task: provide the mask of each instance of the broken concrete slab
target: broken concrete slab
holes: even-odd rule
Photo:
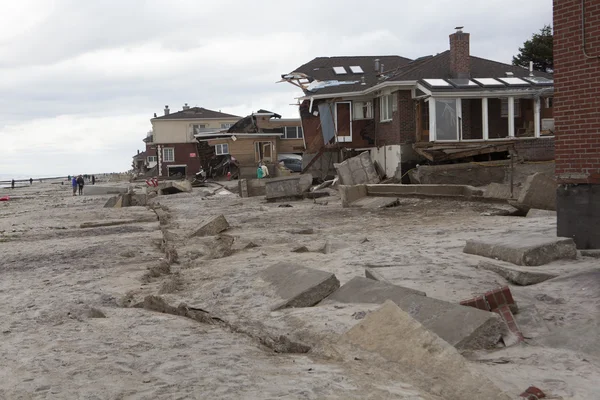
[[[312,175],[308,174],[301,174],[288,177],[284,177],[268,179],[265,179],[265,198],[269,201],[273,201],[291,199],[301,199],[304,197],[304,193],[308,191],[312,183]]]
[[[137,223],[152,222],[156,222],[156,220],[153,216],[152,218],[140,219],[134,219],[105,221],[83,222],[79,227],[83,229],[89,228],[108,227],[122,225]]]
[[[159,195],[169,195],[179,193],[192,192],[192,187],[191,182],[186,180],[181,181],[166,181],[160,182],[157,188]]]
[[[352,203],[356,202],[356,201],[367,197],[367,190],[366,185],[356,185],[352,186],[348,185],[339,185],[338,189],[339,191],[343,207],[350,207]]]
[[[114,196],[110,198],[109,198],[106,203],[105,202],[104,208],[115,208],[116,205],[119,199],[119,196]]]
[[[218,216],[210,219],[203,222],[200,228],[194,232],[191,236],[195,237],[214,236],[230,228],[230,226],[223,214]]]
[[[531,208],[527,213],[526,217],[529,218],[539,218],[548,217],[554,218],[558,217],[556,211],[546,210]]]
[[[538,270],[533,270],[527,267],[518,267],[510,264],[504,265],[499,262],[480,261],[477,268],[479,268],[491,271],[496,273],[512,283],[518,285],[523,286],[534,285],[559,276],[559,274],[555,273],[542,272]]]
[[[241,198],[250,197],[263,196],[267,193],[265,188],[267,179],[240,179],[238,182],[238,191]]]
[[[385,277],[376,271],[370,268],[365,268],[365,276],[366,278],[381,282],[390,283]]]
[[[277,295],[282,300],[272,309],[276,310],[284,308],[299,307],[310,307],[315,305],[325,298],[340,287],[340,283],[336,276],[332,273],[305,267],[300,265],[284,263],[278,263],[262,271],[261,276],[264,281],[269,282],[275,290]]]
[[[527,178],[520,193],[518,200],[519,203],[529,207],[547,210],[556,210],[556,193],[557,185],[555,180],[544,174],[540,173],[536,173]]]
[[[344,285],[325,300],[323,304],[334,303],[365,303],[382,304],[387,300],[391,300],[418,321],[452,345],[459,349],[471,349],[494,348],[506,330],[506,326],[499,316],[494,313],[443,301],[425,296],[423,292],[361,277],[356,277]]]
[[[412,295],[426,296],[425,292],[388,283],[362,277],[355,277],[343,285],[326,300],[329,300],[344,303],[367,303],[382,304],[387,300],[392,300],[397,303],[401,302],[401,299],[407,296]]]
[[[490,183],[485,189],[483,197],[487,198],[506,199],[517,198],[519,193],[519,189],[517,187],[513,187],[513,192],[511,195],[511,188],[509,184],[494,183]]]
[[[85,196],[96,195],[108,195],[113,194],[117,195],[129,192],[127,187],[115,187],[95,185],[85,185]]]
[[[401,368],[430,393],[448,400],[480,399],[503,400],[511,400],[510,396],[502,391],[491,381],[474,368],[459,354],[457,350],[416,319],[391,301],[386,301],[381,308],[373,312],[343,335],[340,340],[341,345],[349,344],[367,352],[374,353],[387,360],[398,364]]]
[[[339,181],[341,185],[375,184],[380,182],[379,176],[371,159],[370,153],[366,151],[356,156],[348,159],[340,163],[335,163],[334,168],[336,169]]]
[[[369,209],[373,209],[390,208],[399,205],[399,199],[391,197],[365,197],[351,203],[349,207],[356,207]]]
[[[555,260],[564,259],[575,259],[577,255],[577,250],[573,239],[569,238],[553,237],[541,235],[512,235],[496,237],[482,238],[468,240],[462,252],[505,261],[518,265],[527,266],[538,266],[543,265]]]

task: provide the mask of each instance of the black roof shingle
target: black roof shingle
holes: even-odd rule
[[[152,119],[155,120],[160,120],[183,119],[233,119],[235,118],[240,119],[241,117],[230,114],[224,113],[217,111],[207,109],[200,107],[191,107],[191,108],[177,112],[172,113],[158,117]]]

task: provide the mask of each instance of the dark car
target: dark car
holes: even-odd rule
[[[287,158],[280,161],[281,163],[282,161],[285,167],[293,172],[301,172],[302,170],[302,160],[289,158]]]

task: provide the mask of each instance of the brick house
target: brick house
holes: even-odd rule
[[[554,154],[552,101],[553,85],[552,75],[477,57],[470,55],[470,35],[459,30],[450,35],[450,49],[434,56],[427,56],[414,60],[396,56],[350,57],[319,57],[299,67],[291,73],[282,75],[282,79],[303,89],[304,95],[301,99],[300,110],[306,141],[305,165],[313,174],[340,158],[340,150],[370,150],[372,157],[383,166],[388,176],[407,169],[416,162],[427,160],[434,163],[492,154],[505,155],[513,149],[525,160],[553,160]]]
[[[558,185],[557,194],[557,227],[559,236],[573,237],[579,249],[600,249],[600,5],[597,1],[567,0],[553,1],[554,32],[554,59],[556,98],[555,112],[556,124],[556,176]]]
[[[186,102],[181,111],[171,113],[169,107],[165,105],[164,116],[151,118],[152,129],[144,140],[146,144],[146,153],[156,156],[157,176],[161,177],[180,176],[194,176],[200,169],[201,164],[197,146],[196,134],[220,131],[234,125],[241,117],[199,107],[189,107]]]

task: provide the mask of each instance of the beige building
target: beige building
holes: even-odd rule
[[[197,147],[197,141],[195,135],[205,133],[216,132],[228,129],[241,119],[241,117],[199,107],[189,107],[186,102],[181,111],[171,113],[169,107],[165,105],[164,116],[151,118],[152,129],[145,140],[148,153],[155,152],[157,160],[157,175],[165,177],[178,175],[185,176],[192,176],[198,172],[201,166]]]

